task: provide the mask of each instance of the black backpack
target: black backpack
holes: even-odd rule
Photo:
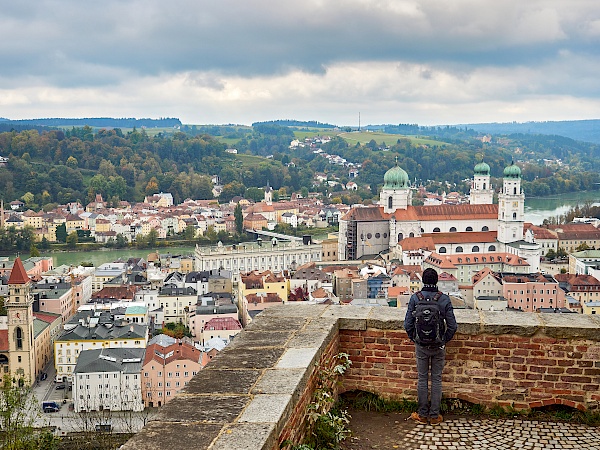
[[[415,319],[415,335],[414,340],[417,344],[428,347],[440,346],[444,345],[445,321],[438,301],[442,294],[439,290],[432,299],[427,299],[420,290],[416,294],[418,301],[413,312],[413,316]]]

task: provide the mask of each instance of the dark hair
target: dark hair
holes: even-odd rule
[[[432,268],[429,268],[425,269],[422,276],[422,280],[424,285],[437,285],[438,279],[438,275],[436,271]]]

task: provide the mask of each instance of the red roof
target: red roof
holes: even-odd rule
[[[241,330],[242,328],[240,322],[236,319],[229,317],[216,317],[218,318],[213,318],[206,323],[203,328],[205,330]]]
[[[20,258],[18,257],[14,260],[14,264],[8,282],[9,285],[14,284],[27,284],[30,280]]]
[[[153,360],[157,361],[161,364],[167,364],[175,360],[189,360],[195,362],[200,362],[202,353],[192,345],[180,341],[169,346],[164,347],[156,343],[152,344],[147,347],[144,361],[144,365]],[[158,355],[169,355],[164,359]]]

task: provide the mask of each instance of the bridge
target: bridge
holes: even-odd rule
[[[271,240],[273,238],[280,240],[303,242],[303,237],[299,237],[281,234],[263,230],[245,229],[244,231],[249,234],[257,237],[257,238],[262,236],[267,237]]]

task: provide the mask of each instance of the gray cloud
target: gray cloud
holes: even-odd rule
[[[87,94],[88,115],[96,115],[93,108],[111,108],[111,104],[98,100],[107,90],[128,98],[131,104],[165,115],[161,109],[185,110],[188,97],[202,103],[203,111],[239,113],[245,102],[254,102],[245,113],[245,122],[257,120],[250,114],[287,109],[286,118],[312,107],[312,119],[348,105],[378,101],[380,110],[390,107],[390,116],[397,116],[395,108],[404,105],[416,113],[425,110],[442,115],[446,104],[473,104],[531,102],[533,97],[597,99],[600,94],[597,81],[600,47],[600,11],[595,0],[527,0],[455,0],[451,1],[353,0],[332,3],[319,0],[266,2],[176,0],[172,2],[154,0],[86,2],[72,0],[26,0],[3,6],[0,22],[0,102],[6,116],[22,114],[32,117],[39,111],[82,107],[57,97],[77,99]],[[171,90],[171,95],[155,105],[135,95],[155,95],[162,89]],[[54,92],[49,103],[41,92]],[[597,115],[600,109],[597,105],[586,112]]]

